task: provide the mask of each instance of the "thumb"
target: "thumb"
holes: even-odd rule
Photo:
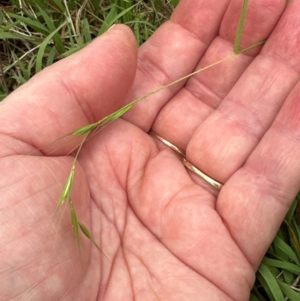
[[[136,68],[137,50],[135,39],[130,29],[122,25],[117,25],[83,49],[75,54],[45,69],[36,75],[31,80],[15,91],[0,104],[0,144],[7,147],[0,150],[0,157],[21,153],[27,153],[36,149],[43,149],[46,153],[51,149],[44,146],[77,128],[100,119],[121,107],[133,82]],[[63,155],[69,152],[75,145],[68,144],[55,151],[55,155]]]

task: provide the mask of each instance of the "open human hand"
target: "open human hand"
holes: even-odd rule
[[[272,240],[300,186],[299,124],[300,18],[300,2],[291,0],[287,6],[285,0],[254,0],[250,2],[242,42],[242,48],[269,37],[265,45],[235,57],[156,94],[138,104],[124,116],[107,127],[85,143],[79,155],[72,194],[79,220],[88,226],[107,259],[87,239],[82,239],[79,253],[67,210],[62,210],[60,217],[52,217],[74,158],[67,154],[74,149],[74,142],[53,149],[50,142],[83,125],[99,120],[131,100],[173,80],[225,57],[231,52],[242,1],[216,1],[182,0],[171,18],[137,51],[133,35],[126,26],[117,25],[81,51],[47,68],[9,96],[0,104],[0,187],[1,191],[0,212],[0,300],[190,300],[248,300],[258,266]],[[148,134],[150,129],[185,151],[187,160],[209,176],[224,184],[219,193],[185,167],[176,153]]]

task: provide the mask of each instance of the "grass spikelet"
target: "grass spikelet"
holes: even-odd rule
[[[79,249],[80,251],[80,242],[79,229],[77,215],[75,211],[73,203],[70,197],[69,201],[71,214],[71,220],[73,229],[76,239]]]
[[[68,135],[81,135],[88,134],[98,126],[98,123],[92,123],[87,125],[86,125],[75,130],[67,134]]]
[[[75,164],[73,164],[73,165],[62,192],[58,203],[56,207],[56,213],[59,208],[60,207],[65,203],[63,202],[70,200],[71,190],[72,192],[72,187],[74,179],[75,169]]]
[[[80,228],[80,229],[82,232],[93,244],[106,258],[108,260],[107,256],[104,253],[100,248],[89,231],[87,227],[80,222],[78,220],[78,224]]]

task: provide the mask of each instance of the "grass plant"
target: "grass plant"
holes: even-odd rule
[[[142,44],[170,15],[179,0],[134,1],[130,0],[101,1],[95,0],[63,0],[30,0],[26,1],[12,0],[3,3],[0,12],[0,70],[1,74],[0,101],[12,91],[30,79],[35,73],[61,59],[79,50],[103,33],[113,24],[118,23],[126,24],[131,27],[137,38],[138,44]],[[264,258],[257,274],[256,282],[251,295],[251,301],[282,301],[286,300],[300,301],[300,229],[295,219],[295,214],[299,197],[297,197],[293,203],[277,235]],[[70,173],[57,205],[56,211],[65,203],[69,203],[71,219],[76,239],[80,248],[80,231],[101,251],[88,229],[78,220],[75,209],[72,202],[71,195],[75,170],[75,162],[85,141],[94,135],[100,130],[121,116],[137,103],[147,97],[193,75],[222,62],[264,42],[260,41],[246,49],[241,50],[239,47],[246,15],[248,1],[245,0],[242,8],[232,55],[204,68],[148,93],[135,100],[97,122],[84,126],[69,133],[64,136],[83,136],[81,143],[78,147]]]

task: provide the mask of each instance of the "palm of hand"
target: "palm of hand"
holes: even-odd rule
[[[298,188],[296,156],[290,151],[289,157],[295,159],[285,165],[285,156],[274,165],[269,159],[274,139],[279,137],[276,129],[288,119],[287,130],[295,125],[288,105],[270,135],[266,131],[275,118],[284,99],[296,83],[296,78],[289,68],[284,69],[267,59],[260,61],[261,70],[254,86],[262,91],[271,79],[266,75],[276,67],[286,80],[277,100],[278,104],[268,111],[265,124],[246,134],[238,129],[243,120],[234,119],[242,112],[260,110],[258,103],[262,95],[267,99],[273,95],[254,94],[251,106],[239,111],[245,104],[234,100],[251,90],[245,83],[254,78],[255,61],[245,70],[253,58],[245,56],[205,74],[210,83],[218,88],[213,95],[202,74],[191,80],[184,87],[177,86],[141,103],[122,119],[111,125],[85,144],[79,158],[73,190],[73,200],[80,220],[90,228],[96,240],[100,242],[108,261],[84,239],[80,256],[71,228],[68,213],[64,212],[58,221],[52,218],[54,209],[70,167],[71,158],[62,156],[73,148],[67,145],[56,151],[56,157],[22,156],[36,147],[43,147],[50,141],[79,126],[98,119],[120,106],[123,97],[129,89],[134,76],[135,54],[132,36],[126,31],[116,28],[78,54],[45,71],[50,82],[44,83],[42,74],[10,96],[12,106],[8,101],[3,104],[1,128],[7,128],[1,139],[8,149],[1,151],[3,171],[0,181],[4,196],[1,205],[1,222],[6,224],[1,233],[2,257],[0,272],[4,280],[0,295],[8,300],[19,294],[33,300],[49,299],[86,300],[247,300],[254,278],[254,273],[289,205],[282,200],[291,200]],[[183,1],[172,21],[164,25],[140,51],[136,80],[128,96],[130,100],[162,84],[192,71],[204,50],[203,42],[214,41],[200,62],[200,66],[215,60],[216,50],[223,56],[229,52],[219,38],[212,39],[227,5],[226,0],[216,15],[210,32],[186,34],[198,22],[207,22],[206,17],[192,17],[190,7],[193,1]],[[146,133],[151,128],[180,147],[186,149],[189,160],[219,181],[227,182],[218,197],[189,174],[172,151],[158,144]],[[256,34],[243,42],[248,45],[268,36],[283,9],[282,1],[278,1],[276,8],[274,3],[271,19],[269,8],[262,7],[260,11],[268,21],[264,28],[248,28],[248,32]],[[226,13],[220,28],[221,35],[234,36],[234,30],[230,26],[231,18],[238,15],[233,3]],[[285,32],[293,20],[293,12],[299,4],[293,2],[283,16],[277,31]],[[275,31],[262,53],[280,55],[280,42]],[[294,179],[287,184],[272,175],[279,171]],[[66,100],[50,107],[47,92],[51,86],[51,100]],[[158,69],[151,63],[160,46],[162,60],[157,58]],[[95,78],[99,79],[102,87],[90,87]],[[233,117],[228,124],[221,116],[228,116],[227,109]],[[32,111],[24,110],[23,102],[31,103]],[[17,122],[8,128],[7,115]],[[249,10],[249,18],[257,18],[255,11]],[[228,72],[226,82],[222,82],[221,73]],[[40,135],[39,126],[43,121],[44,134]],[[217,95],[225,99],[221,107]],[[213,9],[215,4],[209,3],[206,9]],[[88,70],[82,79],[82,67]],[[111,71],[111,64],[121,66]],[[233,90],[229,92],[240,76],[241,78]],[[267,215],[271,205],[273,217]],[[63,79],[66,69],[70,76]],[[293,53],[288,53],[290,65]],[[91,56],[97,61],[88,63]],[[202,102],[195,101],[195,96],[201,98]],[[176,24],[185,24],[185,30]],[[250,113],[245,119],[252,121]],[[164,55],[171,48],[171,54]],[[207,128],[212,129],[207,136]],[[264,140],[258,144],[264,134]]]

